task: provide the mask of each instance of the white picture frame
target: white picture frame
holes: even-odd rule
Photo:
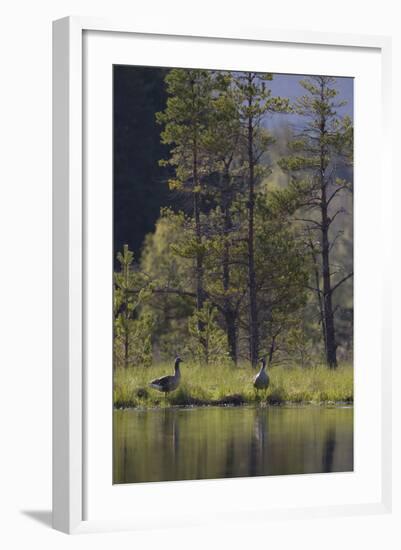
[[[88,289],[85,271],[88,267],[87,211],[85,203],[88,199],[84,184],[86,147],[84,138],[85,102],[83,60],[86,54],[84,32],[108,34],[109,44],[117,37],[141,37],[155,41],[161,37],[169,37],[206,44],[217,40],[235,43],[287,45],[312,49],[318,47],[336,48],[351,56],[362,49],[374,52],[380,60],[380,115],[378,121],[381,137],[381,163],[377,168],[383,192],[390,193],[389,129],[390,125],[390,39],[385,37],[361,36],[266,30],[241,30],[185,29],[172,27],[148,29],[134,24],[79,17],[69,17],[54,22],[53,43],[53,325],[53,527],[68,533],[102,530],[148,528],[152,523],[149,508],[143,507],[142,514],[130,517],[109,517],[103,508],[95,518],[87,518],[89,465],[85,459],[91,423],[87,408],[88,383],[86,353],[88,339],[85,302]],[[377,444],[378,453],[376,466],[380,471],[380,480],[377,489],[378,498],[346,501],[325,502],[320,506],[300,502],[290,508],[283,506],[269,509],[270,517],[312,517],[316,515],[343,515],[390,512],[391,507],[391,363],[388,328],[390,296],[386,275],[390,270],[383,269],[383,274],[376,274],[384,293],[376,299],[382,317],[380,341],[376,344],[381,364],[376,367],[380,390],[380,418]],[[141,493],[146,499],[146,492],[157,491],[169,500],[173,491],[185,493],[185,483],[178,485],[166,484],[141,485]],[[190,525],[203,520],[184,513],[176,525]],[[389,229],[383,204],[379,214],[381,236]],[[229,491],[229,484],[240,483],[243,491],[253,491],[250,484],[247,489],[241,480],[223,480],[225,491]],[[195,482],[197,492],[214,490],[210,482]],[[257,503],[249,512],[258,521],[262,521],[262,509]],[[390,250],[384,245],[381,251],[381,261],[388,266]],[[275,488],[282,481],[276,477]],[[213,487],[222,489],[216,480]],[[215,521],[226,521],[222,515]],[[234,506],[230,516],[235,519]],[[107,498],[99,493],[96,498]],[[300,66],[299,74],[305,70]]]

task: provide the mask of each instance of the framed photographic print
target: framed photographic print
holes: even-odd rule
[[[385,198],[389,186],[387,149],[389,40],[382,38],[274,32],[183,33],[180,29],[154,30],[83,18],[69,18],[54,22],[54,527],[69,532],[103,529],[151,527],[156,516],[160,527],[216,521],[298,517],[313,513],[344,514],[387,511],[390,506],[390,370],[390,360],[386,337],[386,233]]]

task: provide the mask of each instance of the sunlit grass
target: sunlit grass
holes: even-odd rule
[[[114,385],[113,394],[115,407],[151,407],[229,404],[236,405],[258,403],[278,404],[289,403],[322,403],[353,402],[353,368],[349,365],[342,365],[335,369],[330,369],[323,365],[312,366],[307,368],[274,366],[269,370],[270,384],[267,391],[258,393],[254,390],[252,382],[256,373],[248,364],[236,367],[226,366],[202,366],[185,362],[181,367],[181,383],[178,389],[166,396],[149,386],[149,381],[165,374],[172,374],[173,370],[171,364],[160,364],[150,367],[133,367],[126,369],[118,368],[114,374]]]

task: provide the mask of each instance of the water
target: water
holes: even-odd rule
[[[287,407],[256,408],[244,407],[209,407],[207,408],[151,410],[147,411],[125,410],[114,410],[114,483],[125,483],[255,476],[353,471],[353,408]]]

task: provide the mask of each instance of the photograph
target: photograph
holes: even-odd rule
[[[112,393],[113,438],[113,484],[345,472],[354,471],[353,268],[353,160],[354,78],[337,76],[124,65],[113,65],[113,256],[109,261],[113,274],[113,310],[110,314],[110,330],[113,336]]]
[[[360,0],[329,6],[320,1],[227,3],[209,0],[191,5],[180,0],[136,2],[22,0],[5,4],[1,37],[3,56],[3,196],[1,217],[3,240],[2,420],[1,547],[7,550],[86,550],[93,542],[98,550],[115,546],[145,550],[242,550],[270,546],[283,550],[401,549],[401,480],[397,466],[401,460],[401,351],[396,334],[401,334],[401,257],[399,149],[401,117],[401,50],[399,4],[392,0],[373,8]],[[14,262],[16,252],[23,252],[23,261]]]

